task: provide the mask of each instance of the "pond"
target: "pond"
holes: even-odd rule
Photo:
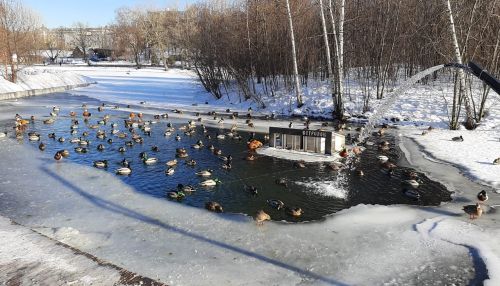
[[[403,160],[393,138],[389,136],[373,139],[375,144],[367,146],[354,168],[364,171],[364,176],[359,176],[353,169],[342,174],[342,180],[338,180],[338,172],[332,170],[322,163],[308,163],[305,168],[297,168],[291,161],[256,155],[256,160],[252,161],[245,160],[249,154],[246,143],[251,134],[244,132],[238,132],[242,140],[231,138],[217,139],[217,135],[227,133],[228,130],[207,128],[205,133],[199,122],[195,128],[196,132],[189,136],[178,128],[186,124],[187,120],[158,119],[156,124],[151,124],[151,136],[144,135],[143,130],[135,129],[143,138],[145,142],[126,147],[126,142],[131,141],[129,129],[124,127],[124,121],[129,115],[121,111],[108,109],[103,112],[91,109],[92,115],[86,124],[81,116],[82,111],[79,107],[77,118],[80,124],[75,134],[70,134],[71,118],[68,110],[62,110],[53,124],[43,124],[42,120],[48,118],[38,118],[26,131],[35,131],[41,134],[41,140],[46,146],[47,160],[51,160],[57,150],[66,149],[70,151],[69,161],[90,166],[97,160],[108,160],[108,167],[101,171],[115,173],[123,159],[130,161],[132,172],[129,176],[117,176],[138,191],[159,198],[190,206],[203,208],[208,201],[215,201],[221,204],[226,212],[247,214],[253,216],[257,210],[262,209],[269,214],[273,220],[283,220],[293,222],[318,220],[338,211],[360,204],[388,204],[438,205],[442,202],[451,200],[451,193],[440,183],[430,180],[423,174],[418,174],[420,199],[416,200],[405,195],[403,190],[409,188],[402,183],[406,178],[405,174],[412,169],[398,167],[392,177],[381,171],[377,156],[382,155],[389,157],[391,161],[397,163]],[[267,200],[282,200],[286,206],[302,208],[303,214],[299,217],[291,217],[283,209],[278,210],[270,206]],[[199,186],[201,182],[207,178],[196,176],[196,172],[208,169],[214,170],[211,178],[218,178],[222,183],[212,188]],[[173,200],[168,197],[168,192],[177,190],[178,184],[191,185],[197,190],[188,194],[181,200]],[[166,162],[176,158],[176,148],[185,148],[189,156],[185,158],[177,158],[178,162],[173,175],[165,175]],[[71,143],[69,139],[82,137],[83,132],[88,132],[86,139],[90,140],[87,154],[76,153],[74,149],[78,144]],[[209,144],[222,151],[222,156],[232,155],[232,169],[228,170],[222,168],[224,161],[208,149]],[[158,163],[151,165],[145,165],[140,158],[140,152],[146,152],[148,156],[158,158]],[[121,139],[111,133],[111,122],[117,123],[120,131],[128,134],[128,138]],[[376,144],[378,140],[386,140],[390,142],[390,149],[385,152],[379,151]],[[106,125],[99,125],[97,129],[92,129],[90,125],[97,125],[104,114],[109,114],[110,118]],[[38,149],[39,141],[31,142],[26,135],[19,142]],[[96,139],[96,130],[105,130],[107,135],[106,139]],[[169,122],[175,129],[170,136],[163,136]],[[196,149],[190,147],[200,140],[204,142],[204,148]],[[276,179],[285,179],[287,186],[277,184]],[[56,140],[47,138],[49,133],[56,133]],[[264,141],[263,134],[255,134],[256,139]],[[196,161],[195,167],[185,163],[192,159]],[[249,191],[250,186],[257,188],[257,195]],[[102,151],[96,150],[100,143],[106,148]],[[65,137],[65,143],[58,142],[58,137]],[[153,120],[153,116],[145,116],[144,121]],[[125,146],[127,150],[122,153],[117,150]],[[175,138],[177,133],[182,138],[178,142]],[[152,150],[152,146],[158,146],[157,152]],[[110,138],[114,140],[112,144],[106,142]],[[6,127],[11,121],[0,124]]]

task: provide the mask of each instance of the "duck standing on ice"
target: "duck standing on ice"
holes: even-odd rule
[[[462,135],[455,137],[452,138],[452,141],[458,142],[462,142],[464,141],[464,137],[463,139]]]

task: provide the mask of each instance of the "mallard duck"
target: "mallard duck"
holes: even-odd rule
[[[288,186],[287,182],[285,178],[279,178],[275,180],[275,182],[278,186],[279,185],[286,187]]]
[[[221,181],[216,178],[217,179],[209,179],[201,182],[200,185],[203,186],[208,186],[206,187],[212,186],[216,186],[216,185],[221,183]]]
[[[103,144],[99,144],[97,147],[98,152],[99,151],[101,151],[105,150],[105,146]]]
[[[72,138],[70,139],[70,143],[76,144],[74,143],[78,143],[82,140],[79,138]]]
[[[28,141],[39,141],[40,139],[40,135],[38,134],[31,134],[28,139],[30,140]]]
[[[154,152],[159,152],[160,151],[158,146],[154,145],[155,146],[152,146],[151,150]]]
[[[7,136],[7,133],[5,132],[0,132],[0,138],[3,138]]]
[[[170,199],[182,200],[185,197],[185,193],[181,191],[170,191],[172,192],[168,192],[167,195]]]
[[[175,159],[173,160],[171,160],[167,162],[166,161],[166,165],[170,167],[173,166],[177,165],[178,161]]]
[[[406,180],[402,182],[406,185],[408,185],[414,188],[418,188],[419,186],[419,182],[417,180],[411,179],[410,180]]]
[[[126,146],[131,147],[135,144],[134,143],[133,141],[126,141],[125,144]]]
[[[50,112],[50,116],[55,117],[57,116],[57,113],[55,112]]]
[[[418,178],[418,173],[417,173],[414,171],[409,171],[405,172],[406,177],[407,177],[412,180],[417,180]]]
[[[89,135],[90,134],[86,131],[85,130],[82,134],[83,137],[88,137]]]
[[[61,111],[60,110],[60,107],[54,106],[53,105],[52,111],[57,112]]]
[[[108,162],[107,160],[103,160],[101,161],[95,161],[93,162],[93,166],[97,168],[107,168],[108,166]]]
[[[305,168],[306,166],[304,161],[297,161],[299,162],[294,162],[294,167],[299,168]]]
[[[495,159],[494,158],[493,164],[496,165],[500,165],[500,157]]]
[[[57,138],[56,137],[55,133],[49,133],[48,136],[48,138],[53,139]]]
[[[211,176],[213,171],[209,169],[208,170],[204,170],[196,172],[195,174],[198,176],[208,177]]]
[[[186,165],[190,166],[194,166],[198,163],[194,160],[193,159],[189,160],[186,162]]]
[[[69,157],[69,153],[70,154],[68,150],[64,149],[64,150],[57,151],[65,158]]]
[[[193,186],[189,185],[184,186],[183,184],[178,184],[177,189],[182,191],[186,193],[191,193],[196,191],[196,190]]]
[[[484,190],[480,191],[477,195],[477,197],[480,202],[484,202],[488,200],[488,196],[486,191]]]
[[[122,167],[126,167],[129,168],[130,166],[130,162],[126,159],[124,158],[120,163]]]
[[[356,169],[356,175],[361,177],[364,176],[364,172],[363,171],[358,169],[357,171]]]
[[[282,209],[286,206],[285,205],[281,200],[275,199],[271,199],[266,201],[270,206],[278,210]]]
[[[452,141],[458,142],[462,142],[464,141],[464,137],[463,139],[462,135],[455,137],[452,138]]]
[[[52,124],[56,121],[52,118],[48,118],[50,119],[43,120],[43,123],[46,124]]]
[[[59,151],[55,153],[54,158],[54,159],[58,161],[62,159],[62,155]]]
[[[404,195],[412,199],[419,200],[421,196],[420,194],[417,190],[411,189],[404,189]]]
[[[388,157],[383,155],[381,155],[377,156],[377,157],[380,163],[384,163],[388,161],[389,159]]]
[[[176,170],[172,167],[170,167],[166,169],[165,172],[166,175],[173,175],[175,171]]]
[[[290,208],[286,207],[285,210],[286,213],[291,216],[295,217],[299,217],[303,214],[303,210],[302,209],[298,207],[294,207]]]
[[[187,152],[183,153],[179,153],[175,155],[179,158],[187,158],[189,156]]]
[[[72,117],[75,117],[76,116],[76,112],[72,111],[68,114]]]
[[[90,142],[87,140],[80,140],[79,145],[81,146],[85,146],[89,145]]]
[[[181,137],[177,134],[175,137],[176,142],[177,141],[180,141],[181,139]]]
[[[126,148],[122,146],[118,148],[118,152],[122,153],[126,152]]]
[[[87,153],[87,149],[83,147],[77,147],[73,149],[76,151],[74,152],[81,153]]]
[[[111,138],[107,140],[108,145],[109,144],[112,144],[113,142],[113,140]]]
[[[46,146],[42,141],[39,145],[39,150],[44,151],[46,148]]]
[[[252,195],[256,196],[258,194],[258,190],[257,187],[253,186],[246,186],[245,188],[245,192],[246,191]]]
[[[482,215],[483,211],[479,203],[474,204],[476,205],[469,205],[463,206],[463,209],[465,213],[469,214],[470,219],[474,219],[478,218]]]
[[[225,135],[223,134],[219,134],[215,137],[218,139],[222,139],[221,140],[225,139]]]
[[[118,174],[121,175],[127,175],[131,174],[132,170],[131,171],[130,167],[123,167],[116,170],[117,175]]]
[[[144,164],[149,165],[156,164],[158,160],[157,158],[152,157],[150,158],[144,158],[143,161]]]
[[[63,137],[59,137],[58,142],[62,143],[65,142],[65,138]]]
[[[195,149],[201,149],[202,147],[202,145],[198,144],[193,144],[191,147]]]
[[[254,219],[258,225],[262,225],[266,220],[271,220],[271,219],[270,215],[269,215],[262,210],[258,210],[260,211],[257,211],[255,216]]]
[[[254,161],[255,160],[255,156],[252,154],[250,155],[248,155],[245,159],[248,161]]]
[[[213,201],[208,201],[210,202],[205,203],[205,207],[207,210],[219,213],[222,213],[223,211],[223,210],[222,206],[218,203]]]
[[[229,164],[227,163],[228,162],[224,163],[221,167],[226,170],[231,170],[232,166],[233,165]]]

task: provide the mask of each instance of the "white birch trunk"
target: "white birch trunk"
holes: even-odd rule
[[[323,31],[323,35],[325,47],[326,56],[328,72],[329,76],[330,84],[334,85],[333,84],[333,80],[332,79],[333,75],[331,57],[329,44],[327,28],[325,19],[324,10],[323,0],[319,0],[320,8],[320,13]]]
[[[460,83],[459,96],[463,96],[466,111],[466,115],[467,119],[466,124],[468,129],[472,129],[475,125],[468,96],[467,95],[465,74],[463,70],[459,68],[458,73]],[[459,46],[457,38],[456,33],[451,5],[450,0],[446,0],[447,7],[447,11],[449,15],[449,19],[450,23],[449,27],[452,34],[452,39],[454,50],[455,55],[455,59],[458,64],[463,64]]]
[[[292,47],[292,56],[294,73],[296,90],[297,103],[297,107],[301,107],[303,105],[301,92],[300,83],[298,72],[297,57],[296,52],[296,48],[294,35],[293,24],[289,0],[286,0],[287,11],[288,15],[290,30],[290,35]]]
[[[342,119],[344,111],[343,102],[344,89],[343,68],[343,51],[344,41],[343,37],[344,31],[343,29],[345,13],[345,0],[341,0],[340,2],[339,17],[339,21],[338,26],[339,24],[338,39],[338,54],[337,58],[338,70],[338,74],[339,88],[337,92],[336,114],[338,119]]]

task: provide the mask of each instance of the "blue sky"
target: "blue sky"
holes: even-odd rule
[[[41,16],[43,24],[49,28],[55,28],[60,26],[64,26],[68,27],[77,22],[82,22],[91,26],[100,26],[108,24],[113,21],[116,9],[125,6],[134,7],[138,6],[155,7],[176,7],[183,8],[187,4],[199,2],[195,0],[21,0],[22,3],[36,11]]]

